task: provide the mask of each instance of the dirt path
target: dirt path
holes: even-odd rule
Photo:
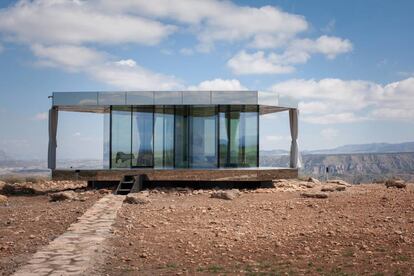
[[[9,206],[0,206],[0,275],[10,275],[20,265],[26,262],[30,256],[40,248],[66,231],[70,225],[101,197],[101,194],[91,192],[84,195],[86,201],[74,201],[50,202],[48,196],[43,195],[39,196],[8,196]]]
[[[115,235],[110,239],[111,251],[101,274],[116,275],[131,275],[230,274],[247,274],[270,273],[274,275],[414,275],[414,188],[412,184],[406,189],[388,189],[381,185],[363,185],[350,187],[342,192],[330,192],[328,199],[310,199],[302,198],[299,191],[282,191],[278,189],[262,189],[252,192],[245,192],[239,197],[233,200],[212,199],[207,192],[194,192],[150,193],[151,204],[143,205],[130,205],[124,204],[119,213],[115,227]]]
[[[114,223],[118,209],[122,206],[123,196],[116,196],[111,194],[102,198],[90,208],[79,218],[77,223],[72,224],[66,232],[51,242],[51,243],[34,254],[27,264],[21,268],[14,274],[15,276],[42,275],[89,275],[88,271],[94,269],[102,251],[104,241],[110,235],[111,225]]]

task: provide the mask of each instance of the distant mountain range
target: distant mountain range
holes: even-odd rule
[[[325,149],[319,150],[307,151],[301,152],[304,154],[345,154],[368,153],[395,153],[414,152],[414,142],[406,142],[404,143],[393,144],[387,143],[378,143],[364,144],[346,145],[331,149]]]
[[[414,142],[407,142],[403,143],[399,143],[395,144],[387,143],[380,143],[362,144],[346,145],[338,147],[331,149],[309,150],[301,151],[302,155],[319,154],[347,154],[370,153],[395,153],[414,152]],[[290,154],[288,150],[275,149],[277,150],[269,150],[261,151],[261,156],[284,155]]]

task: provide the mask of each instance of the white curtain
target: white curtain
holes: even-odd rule
[[[56,138],[57,134],[58,116],[58,112],[57,108],[52,107],[49,111],[49,135],[48,156],[48,168],[51,169],[55,169],[56,167],[56,156],[57,140]]]
[[[289,114],[290,126],[291,136],[292,142],[291,140],[290,157],[290,167],[292,168],[296,168],[300,167],[299,154],[297,138],[298,140],[298,109],[289,109]]]

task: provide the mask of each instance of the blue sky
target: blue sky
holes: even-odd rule
[[[295,98],[300,102],[300,147],[308,150],[360,143],[385,142],[395,143],[414,140],[414,37],[412,33],[414,1],[235,1],[231,2],[190,0],[166,1],[119,1],[99,0],[85,1],[0,1],[0,149],[17,158],[45,158],[47,142],[47,111],[51,102],[47,97],[53,91],[144,90],[223,89],[245,89],[270,91]],[[58,158],[96,158],[102,154],[102,118],[94,115],[60,114]],[[288,123],[286,113],[261,119],[261,149],[287,149],[289,145]]]

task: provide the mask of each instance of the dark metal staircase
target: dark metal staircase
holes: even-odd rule
[[[126,194],[139,192],[142,188],[143,180],[144,175],[125,175],[119,183],[119,184],[115,192],[115,194],[120,195],[126,195]]]

